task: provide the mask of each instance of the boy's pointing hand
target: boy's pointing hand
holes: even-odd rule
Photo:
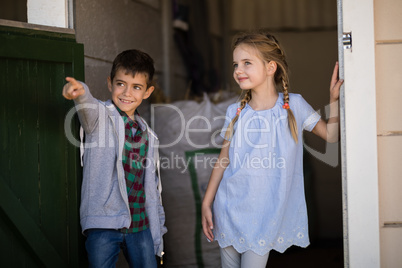
[[[71,77],[66,77],[66,81],[69,82],[63,87],[63,91],[62,94],[65,98],[69,100],[73,100],[82,95],[86,92],[85,91],[82,84],[75,79]]]

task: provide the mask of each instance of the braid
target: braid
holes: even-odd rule
[[[288,84],[283,76],[282,77],[282,82],[284,97],[284,103],[289,103],[288,85]]]
[[[243,98],[240,102],[240,110],[241,110],[246,106],[244,105],[250,101],[252,96],[251,95],[251,90],[246,90],[246,92]]]
[[[267,34],[267,38],[271,40],[274,44],[276,49],[279,53],[282,59],[282,64],[279,60],[277,63],[280,68],[279,72],[277,72],[276,78],[277,84],[281,79],[283,91],[283,100],[286,105],[287,103],[288,121],[289,127],[291,131],[292,136],[296,143],[298,143],[298,133],[297,124],[296,120],[292,111],[289,107],[289,98],[288,87],[289,89],[288,82],[289,81],[288,77],[287,66],[288,68],[287,63],[285,59],[285,54],[283,50],[280,46],[278,41],[273,35]]]
[[[229,140],[233,137],[234,131],[234,126],[237,121],[239,117],[240,112],[237,112],[237,113],[228,126],[228,127],[225,134],[225,139]],[[251,94],[251,90],[247,90],[243,98],[240,102],[240,108],[239,106],[240,111],[243,110],[243,109],[247,103],[251,100],[252,96]]]
[[[294,115],[291,109],[289,108],[287,108],[288,116],[288,121],[289,127],[291,131],[292,136],[296,143],[298,143],[298,136],[297,123],[295,119]],[[285,104],[289,104],[289,100],[288,85],[287,80],[284,76],[286,75],[282,75],[283,95],[283,99]]]

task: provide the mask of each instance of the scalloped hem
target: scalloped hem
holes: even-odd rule
[[[281,247],[268,247],[262,250],[258,251],[252,248],[240,247],[236,244],[229,244],[231,243],[226,244],[219,240],[220,239],[215,239],[215,241],[217,241],[219,245],[219,247],[224,248],[231,246],[238,252],[241,254],[245,252],[250,250],[254,252],[256,254],[260,256],[264,256],[272,250],[274,250],[280,253],[284,253],[286,250],[292,246],[297,246],[303,248],[305,248],[311,244],[308,240],[306,243],[289,243]]]

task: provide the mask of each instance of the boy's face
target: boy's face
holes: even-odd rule
[[[118,69],[112,82],[109,76],[108,79],[108,88],[111,93],[113,102],[120,110],[125,112],[129,117],[134,118],[134,113],[137,108],[142,102],[143,99],[147,99],[151,94],[155,88],[152,86],[147,89],[147,79],[145,75],[141,73],[137,73],[134,77],[130,74],[126,74],[126,70],[122,69]]]

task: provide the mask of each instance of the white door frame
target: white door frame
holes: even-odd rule
[[[374,1],[360,0],[338,0],[338,31],[339,49],[340,77],[345,79],[340,98],[342,165],[343,205],[344,233],[344,245],[345,267],[357,268],[362,267],[380,268],[379,209],[377,150],[376,105],[375,60],[374,17]],[[344,32],[351,32],[352,38],[352,49],[343,49],[342,38]]]

